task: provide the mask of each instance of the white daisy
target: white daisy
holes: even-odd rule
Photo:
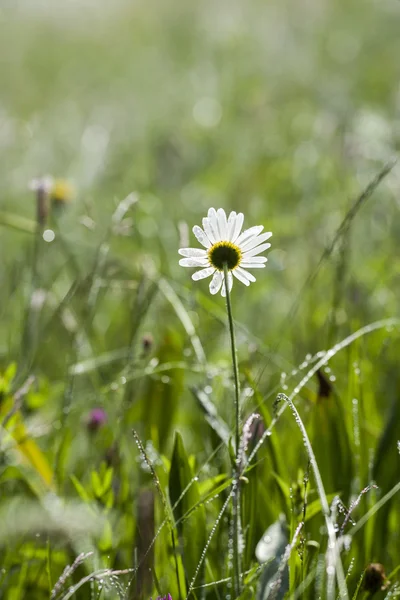
[[[263,226],[252,227],[241,233],[244,220],[244,213],[231,212],[228,219],[223,208],[216,210],[210,207],[207,217],[202,219],[203,229],[198,226],[193,227],[193,233],[205,249],[187,248],[179,249],[179,254],[184,257],[178,262],[182,267],[202,267],[191,276],[194,281],[213,276],[210,285],[210,294],[217,294],[221,288],[221,296],[226,296],[224,277],[224,266],[226,262],[228,269],[228,280],[229,292],[232,288],[234,276],[248,287],[251,282],[256,281],[255,277],[245,269],[252,268],[264,268],[268,258],[258,255],[270,247],[271,243],[264,243],[272,236],[271,232],[262,233]]]

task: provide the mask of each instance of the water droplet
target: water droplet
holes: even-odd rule
[[[49,229],[46,229],[43,233],[42,235],[45,242],[49,243],[53,242],[55,238],[55,234],[53,230]]]
[[[266,535],[263,539],[264,542],[268,544],[271,543],[272,539],[269,535]]]

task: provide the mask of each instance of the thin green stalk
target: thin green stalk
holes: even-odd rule
[[[240,543],[240,512],[241,504],[239,478],[240,478],[240,397],[239,374],[237,358],[236,343],[228,279],[228,267],[226,263],[224,265],[224,277],[226,293],[226,300],[231,346],[235,393],[235,450],[236,458],[233,479],[234,483],[233,494],[233,588],[236,598],[241,594],[241,571],[239,545]]]

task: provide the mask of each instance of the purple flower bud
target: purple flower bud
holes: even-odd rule
[[[98,407],[93,409],[92,409],[89,415],[87,422],[87,426],[88,430],[92,431],[96,431],[104,425],[105,425],[108,419],[106,411],[103,409]]]

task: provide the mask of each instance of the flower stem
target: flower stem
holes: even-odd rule
[[[236,456],[233,477],[233,588],[236,598],[241,594],[241,571],[239,546],[240,540],[240,524],[241,500],[239,480],[240,476],[240,395],[239,374],[237,358],[236,343],[234,327],[230,294],[228,282],[228,266],[224,262],[224,277],[226,293],[226,300],[230,337],[235,393],[235,450]]]

